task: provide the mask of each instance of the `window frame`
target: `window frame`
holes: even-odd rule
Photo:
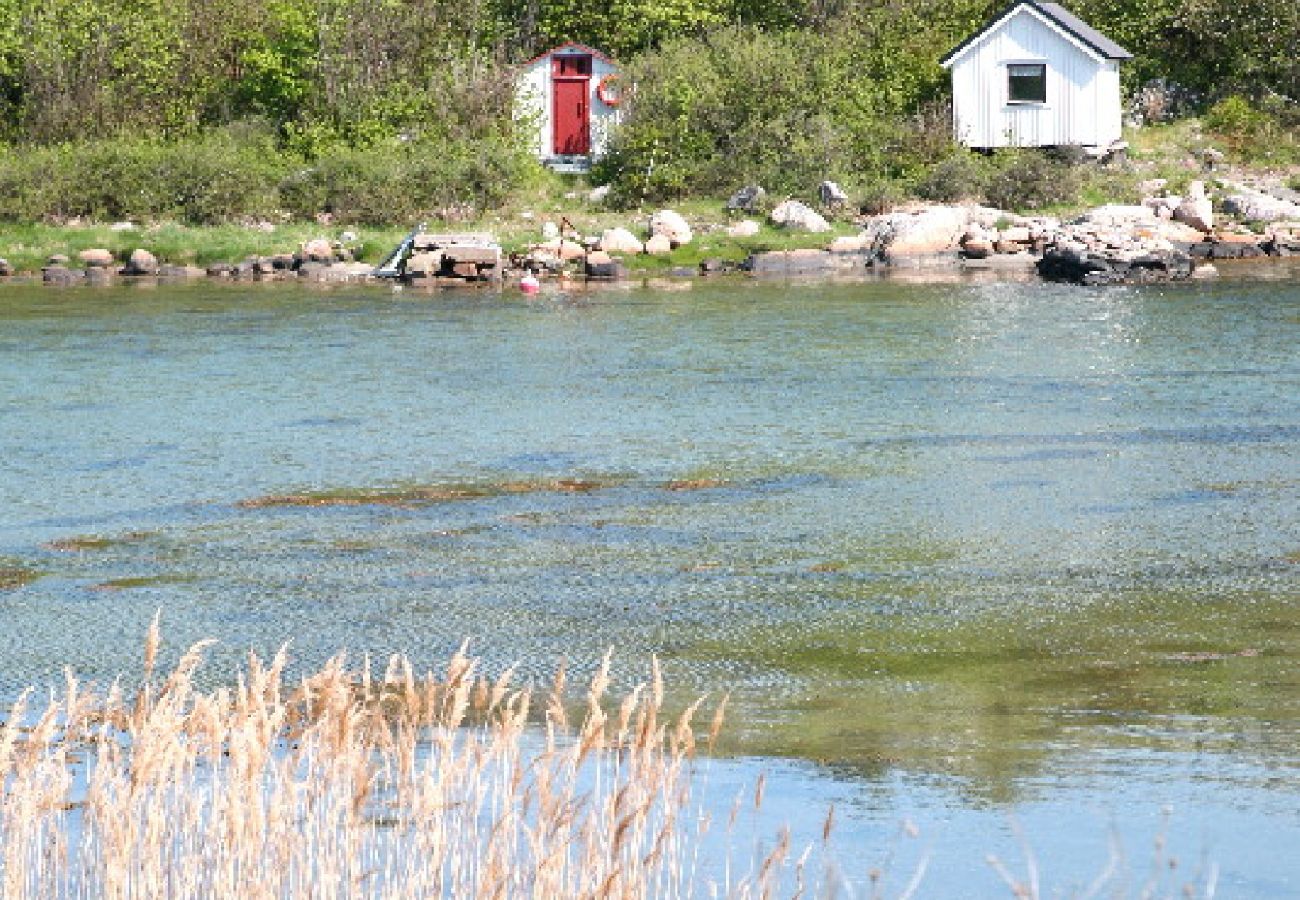
[[[1046,60],[1008,60],[1004,64],[1006,71],[1005,77],[1007,105],[1020,107],[1027,106],[1046,106],[1048,93],[1047,87],[1048,77],[1048,66]],[[1012,85],[1014,77],[1027,80],[1032,78],[1041,84],[1041,98],[1018,98],[1013,95]],[[1015,75],[1014,69],[1035,67],[1040,71],[1037,76]]]

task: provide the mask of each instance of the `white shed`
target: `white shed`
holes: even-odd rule
[[[536,130],[535,147],[538,159],[553,168],[572,171],[586,171],[592,159],[603,155],[608,145],[610,127],[618,121],[622,86],[618,64],[601,52],[588,46],[570,42],[551,49],[524,64],[516,81],[516,101],[517,117],[534,123]]]
[[[1076,145],[1105,152],[1122,140],[1122,107],[1119,64],[1133,55],[1058,4],[1036,0],[1017,0],[990,24],[964,41],[941,61],[952,73],[954,130],[957,141],[976,149],[1021,146],[1046,147]]]

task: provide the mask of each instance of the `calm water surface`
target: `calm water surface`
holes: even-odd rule
[[[1162,288],[1087,290],[1029,284],[693,284],[689,290],[637,287],[524,301],[509,295],[215,286],[63,291],[21,286],[0,290],[0,565],[41,575],[0,593],[0,695],[56,678],[66,664],[97,680],[136,669],[143,630],[160,607],[169,650],[216,636],[210,677],[223,678],[250,647],[268,653],[287,640],[303,665],[344,649],[436,665],[466,637],[491,668],[514,662],[540,678],[563,656],[579,674],[613,646],[626,681],[640,678],[658,653],[678,697],[731,691],[730,753],[710,789],[725,794],[764,767],[772,772],[770,813],[817,830],[829,801],[843,811],[842,861],[856,876],[885,861],[897,893],[919,859],[930,859],[922,896],[1005,895],[984,854],[1019,859],[1022,828],[1054,892],[1082,887],[1105,866],[1112,829],[1124,846],[1132,888],[1142,887],[1162,828],[1188,879],[1198,866],[1218,865],[1220,896],[1300,896],[1300,515],[1300,270],[1266,270],[1284,276]],[[282,506],[258,499],[307,491],[352,502]],[[903,818],[918,825],[920,837],[897,836]]]

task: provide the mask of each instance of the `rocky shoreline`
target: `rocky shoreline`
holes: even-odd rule
[[[897,272],[992,272],[1088,285],[1162,282],[1214,275],[1216,261],[1260,259],[1300,255],[1300,193],[1285,197],[1243,184],[1231,184],[1215,203],[1203,182],[1194,181],[1182,196],[1161,192],[1165,184],[1154,181],[1141,205],[1104,205],[1067,220],[1051,216],[1029,216],[972,204],[909,204],[883,214],[856,216],[857,234],[837,236],[822,247],[752,252],[746,260],[704,259],[697,265],[672,268],[663,274],[682,277],[731,273],[778,277]],[[41,280],[55,285],[98,284],[137,279],[299,280],[326,283],[351,283],[375,280],[376,268],[355,259],[352,234],[336,240],[321,238],[305,242],[295,251],[200,267],[162,263],[148,249],[135,249],[124,261],[105,249],[82,250],[75,259],[52,256],[41,270]],[[406,279],[442,285],[526,277],[616,280],[631,275],[630,263],[640,256],[666,256],[696,240],[695,230],[679,212],[663,208],[648,218],[644,240],[628,228],[614,227],[592,237],[547,221],[541,225],[542,239],[513,256],[489,278],[467,273],[449,277]],[[773,207],[766,218],[779,231],[812,235],[833,231],[825,217],[810,205],[789,198]],[[761,188],[748,187],[734,195],[727,209],[753,215],[764,196]],[[752,238],[762,228],[752,216],[724,225],[728,238]],[[819,191],[823,209],[833,210],[846,199],[836,184],[826,182]],[[16,273],[0,258],[0,279]]]

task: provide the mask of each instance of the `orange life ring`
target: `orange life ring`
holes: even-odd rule
[[[610,88],[612,83],[620,80],[621,76],[616,73],[610,73],[603,77],[598,83],[596,91],[598,99],[609,107],[618,107],[621,102],[621,97],[616,93],[611,93]]]

